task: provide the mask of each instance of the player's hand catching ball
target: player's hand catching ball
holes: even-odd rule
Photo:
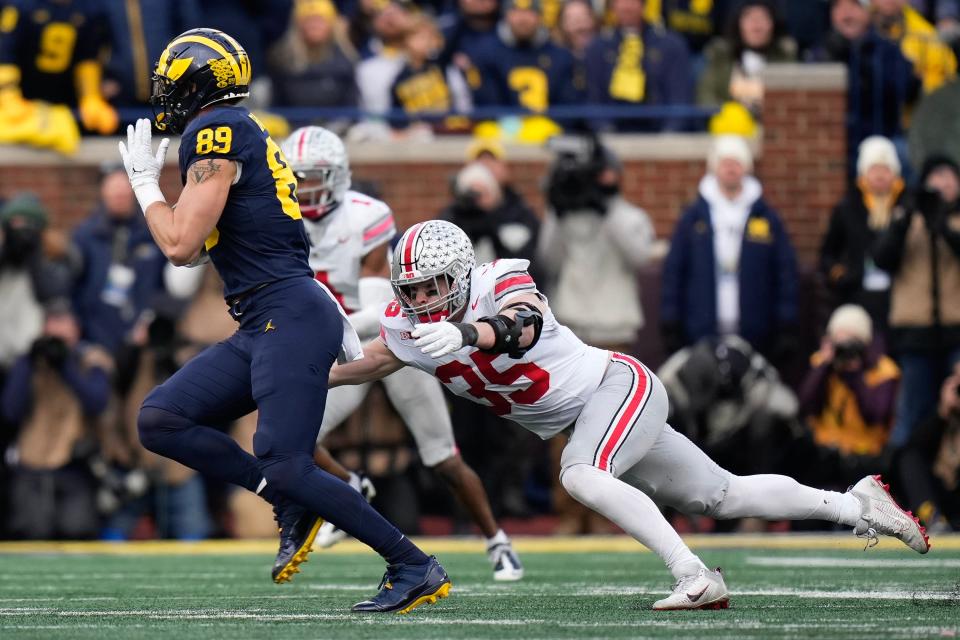
[[[476,343],[477,333],[473,325],[443,321],[431,323],[420,323],[416,325],[412,334],[415,339],[415,345],[421,348],[422,352],[434,358],[439,358],[458,350],[466,346],[470,346]]]

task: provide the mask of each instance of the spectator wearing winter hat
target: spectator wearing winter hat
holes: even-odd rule
[[[885,335],[889,307],[890,275],[876,266],[873,257],[873,249],[879,235],[888,227],[893,210],[902,205],[905,197],[904,182],[901,176],[901,165],[892,141],[880,136],[871,136],[861,143],[857,158],[857,179],[843,199],[834,208],[820,249],[819,268],[835,304],[851,303],[863,306],[868,312],[879,335]]]
[[[337,9],[331,0],[298,0],[295,4],[292,20],[287,32],[269,53],[267,69],[273,84],[273,105],[280,107],[357,107],[358,92],[354,77],[357,54],[350,43],[344,27],[339,21]]]
[[[682,215],[676,227],[663,271],[660,316],[665,345],[671,352],[706,337],[739,334],[778,365],[784,364],[791,354],[798,318],[797,299],[798,281],[795,254],[781,216],[763,199],[761,183],[752,175],[753,163],[752,153],[744,139],[736,136],[720,136],[714,142],[707,160],[707,172],[700,182],[698,198]]]
[[[811,356],[810,369],[800,389],[800,413],[809,428],[816,464],[810,466],[816,469],[817,477],[812,479],[817,485],[845,488],[867,473],[875,473],[881,469],[881,457],[893,423],[895,402],[900,373],[896,365],[890,357],[871,348],[873,337],[871,318],[864,308],[848,303],[836,309],[831,316],[819,350]]]
[[[897,409],[897,418],[891,437],[891,445],[896,448],[904,445],[917,425],[931,416],[936,408],[938,386],[960,360],[960,169],[952,158],[935,154],[924,162],[919,186],[906,205],[894,208],[889,225],[879,236],[874,251],[876,265],[888,271],[892,278],[889,321],[890,342],[903,374]]]
[[[66,538],[70,539],[95,537],[99,523],[94,501],[94,483],[86,464],[81,460],[82,452],[93,447],[93,423],[105,410],[109,397],[111,360],[104,350],[80,343],[80,329],[66,299],[48,303],[42,322],[42,333],[31,344],[28,352],[15,361],[0,394],[0,414],[13,428],[15,438],[6,456],[11,466],[8,490],[11,512],[8,524],[13,537],[36,539]]]

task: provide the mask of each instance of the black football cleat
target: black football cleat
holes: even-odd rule
[[[436,603],[439,599],[447,597],[452,585],[447,574],[434,556],[430,556],[429,563],[419,565],[407,564],[388,565],[387,570],[382,579],[379,593],[372,598],[356,604],[351,609],[355,612],[385,613],[394,612],[405,615],[420,605]]]
[[[309,512],[300,506],[286,501],[282,505],[274,507],[275,517],[279,525],[280,541],[279,550],[272,571],[273,581],[278,584],[290,581],[295,573],[299,573],[299,565],[307,560],[307,556],[311,552],[316,535],[324,521],[320,516]]]

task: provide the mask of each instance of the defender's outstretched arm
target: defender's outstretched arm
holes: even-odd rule
[[[404,363],[392,353],[379,337],[365,344],[363,350],[364,357],[346,364],[334,366],[331,371],[328,384],[329,388],[344,385],[354,385],[381,379],[404,367]]]

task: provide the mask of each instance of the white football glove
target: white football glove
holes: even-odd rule
[[[145,118],[137,120],[136,125],[127,125],[127,145],[119,141],[119,149],[130,183],[134,190],[142,211],[146,213],[147,207],[154,202],[165,200],[158,183],[169,143],[169,138],[162,139],[155,155],[152,151],[151,122]]]
[[[411,335],[416,338],[415,344],[424,353],[434,358],[438,358],[458,350],[464,347],[464,336],[460,328],[447,321],[431,323],[418,323]]]

